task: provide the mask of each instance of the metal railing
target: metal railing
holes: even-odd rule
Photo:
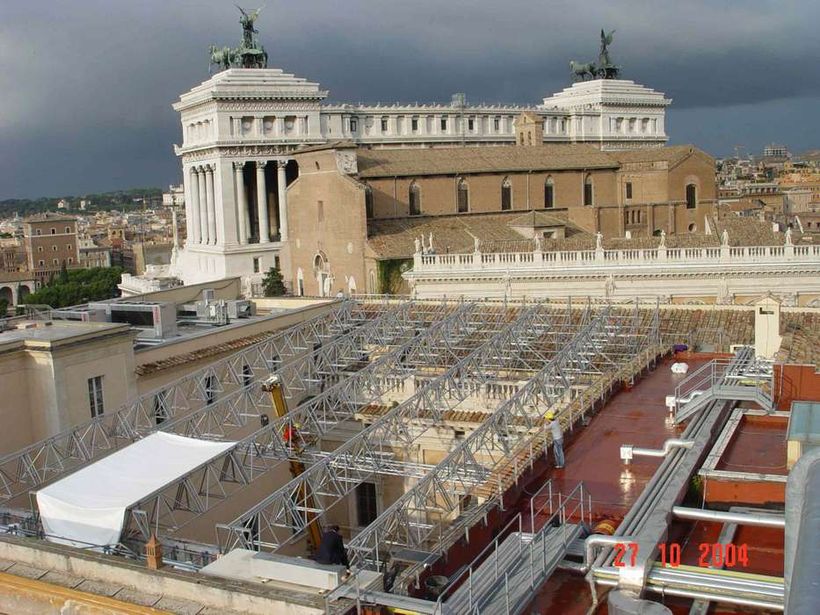
[[[551,573],[549,562],[555,559],[555,554],[548,555],[548,534],[560,531],[560,544],[559,553],[564,554],[578,532],[570,532],[570,521],[591,524],[591,498],[581,482],[566,496],[553,489],[552,481],[548,480],[530,499],[528,521],[522,512],[517,513],[498,533],[496,537],[456,576],[451,580],[436,602],[436,612],[443,612],[448,599],[460,593],[458,604],[459,612],[467,612],[476,615],[483,612],[490,601],[499,603],[492,612],[498,612],[498,606],[503,604],[503,612],[509,614],[517,611],[524,597],[535,592]],[[519,537],[512,553],[501,548],[503,543],[517,533]],[[521,577],[528,582],[522,586],[520,577],[511,585],[510,580],[511,574]],[[479,577],[479,569],[490,570],[489,578],[486,573]],[[543,497],[543,504],[536,504]]]
[[[539,250],[518,252],[477,252],[441,254],[415,254],[413,272],[456,271],[507,268],[511,266],[518,268],[547,269],[586,268],[591,265],[620,266],[659,266],[714,265],[719,262],[723,266],[733,264],[774,264],[796,262],[810,262],[820,267],[820,245],[783,245],[779,246],[752,246],[734,247],[724,246],[681,248],[666,248],[605,250],[601,249],[587,250],[543,252]]]
[[[709,400],[719,395],[734,396],[739,399],[756,401],[768,409],[771,407],[773,386],[773,372],[771,363],[754,359],[754,348],[744,347],[737,356],[730,359],[715,359],[703,365],[688,375],[675,387],[673,411],[675,423],[684,420]]]

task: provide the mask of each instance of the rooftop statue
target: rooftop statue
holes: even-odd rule
[[[572,74],[574,80],[586,80],[587,76],[591,79],[617,79],[620,74],[620,68],[612,63],[609,51],[609,47],[613,41],[614,29],[608,33],[602,29],[600,35],[600,50],[597,65],[595,62],[581,63],[570,60],[570,67]]]
[[[235,48],[210,46],[210,66],[216,64],[223,69],[234,68],[267,68],[268,55],[263,46],[259,44],[257,37],[258,33],[254,26],[263,8],[248,12],[237,5],[241,15],[239,20],[243,30],[242,40],[239,47]]]

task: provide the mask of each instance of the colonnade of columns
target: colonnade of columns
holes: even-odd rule
[[[186,214],[188,222],[188,244],[216,245],[218,241],[216,218],[216,200],[214,192],[214,165],[203,165],[190,168],[186,183],[188,188],[186,196]]]
[[[268,161],[234,161],[232,181],[235,203],[234,217],[236,221],[236,236],[227,238],[223,236],[226,227],[218,227],[216,212],[217,201],[214,186],[215,165],[209,164],[190,167],[186,179],[186,214],[188,221],[188,245],[219,245],[235,243],[242,245],[250,244],[254,238],[261,244],[271,242],[270,221],[268,205],[268,191],[265,171]],[[288,235],[286,182],[286,161],[275,160],[271,162],[277,167],[278,234],[280,241],[287,241]],[[252,223],[251,207],[244,170],[246,164],[253,165],[255,172],[255,185],[256,229]],[[229,211],[223,211],[223,217],[228,218]],[[230,179],[223,177],[223,183]]]

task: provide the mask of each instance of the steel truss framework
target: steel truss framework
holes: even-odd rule
[[[572,310],[561,312],[540,304],[507,311],[504,319],[495,321],[476,345],[450,368],[422,384],[410,398],[381,416],[370,426],[329,454],[324,454],[314,465],[228,525],[219,527],[220,548],[224,551],[239,546],[246,548],[277,548],[295,541],[313,518],[321,516],[359,485],[375,474],[409,474],[401,470],[404,461],[395,459],[394,447],[408,449],[428,428],[445,423],[445,413],[455,408],[468,397],[482,394],[487,386],[502,380],[511,372],[534,372],[574,333]],[[485,479],[480,468],[465,468],[465,479],[475,483]],[[410,428],[411,421],[423,417],[428,419],[418,428]]]
[[[343,374],[365,361],[371,352],[403,343],[417,331],[429,325],[444,309],[442,304],[419,304],[410,301],[400,303],[360,326],[288,362],[280,362],[279,367],[268,371],[266,375],[277,375],[283,383],[285,399],[298,404],[306,397],[320,393],[322,388],[337,381]],[[195,412],[180,417],[161,426],[161,430],[201,439],[227,439],[248,424],[249,419],[259,419],[262,415],[273,411],[271,398],[256,381]]]
[[[530,444],[533,438],[546,437],[543,415],[547,409],[554,409],[563,422],[568,422],[565,415],[573,400],[607,372],[619,371],[623,364],[651,348],[650,354],[658,349],[658,323],[657,310],[647,318],[636,309],[633,315],[605,306],[525,385],[503,404],[426,476],[384,511],[380,516],[349,543],[348,548],[352,553],[351,564],[379,569],[384,558],[399,549],[410,549],[429,554],[431,561],[443,552],[443,544],[455,542],[480,516],[460,513],[461,496],[475,493],[477,485],[464,479],[468,469],[481,468],[491,471],[505,464],[517,450]],[[429,512],[435,512],[439,522],[429,522]],[[475,506],[486,511],[486,506]]]
[[[357,412],[402,384],[406,378],[400,374],[411,373],[418,365],[445,364],[456,361],[464,352],[462,344],[469,344],[470,337],[487,327],[491,311],[497,320],[505,312],[501,308],[479,307],[475,303],[450,305],[441,302],[438,313],[429,306],[420,312],[427,326],[410,318],[406,341],[288,412],[287,416],[275,420],[241,440],[225,452],[147,497],[130,508],[123,534],[126,540],[140,541],[149,538],[149,528],[159,528],[161,534],[203,515],[234,492],[249,484],[281,461],[295,456],[295,451],[323,437],[340,422],[355,418]],[[287,427],[299,434],[288,443],[282,436]]]
[[[364,305],[348,300],[325,313],[273,335],[269,338],[192,373],[164,387],[143,395],[112,413],[106,413],[0,459],[0,502],[6,502],[26,493],[65,473],[78,469],[158,429],[163,429],[164,422],[175,417],[190,414],[215,403],[221,398],[247,390],[261,378],[268,377],[274,368],[302,358],[306,351],[348,333],[384,313],[394,311],[395,307],[387,302]]]

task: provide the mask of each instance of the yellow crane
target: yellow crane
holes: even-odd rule
[[[302,444],[303,440],[298,433],[299,425],[292,422],[286,425],[281,435],[285,443],[293,452],[296,458],[289,458],[291,475],[295,478],[301,475],[305,470],[304,463],[298,458],[303,451]],[[278,375],[273,375],[262,384],[262,389],[270,394],[273,408],[279,418],[285,417],[288,413],[287,403],[285,399],[281,380]],[[320,524],[315,513],[308,510],[306,514],[309,549],[310,552],[314,552],[318,549],[322,535]],[[299,487],[298,500],[303,502],[307,509],[316,510],[312,495],[308,494],[306,490],[306,486],[303,482]]]

